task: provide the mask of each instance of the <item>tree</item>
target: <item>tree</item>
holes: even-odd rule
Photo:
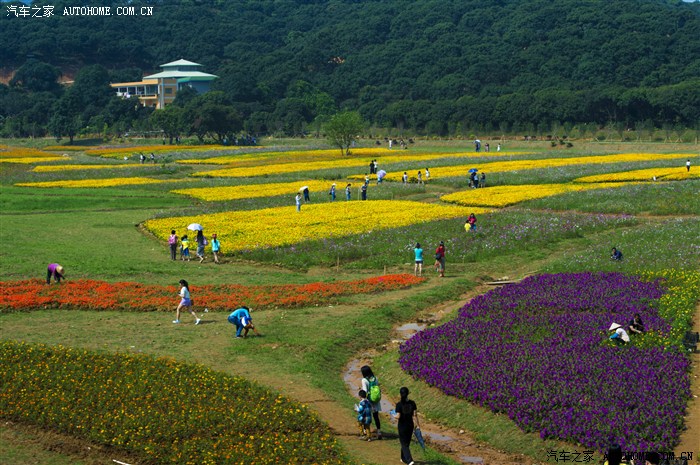
[[[150,118],[151,122],[155,128],[162,130],[165,136],[169,137],[169,143],[173,145],[173,140],[186,130],[187,126],[185,119],[185,110],[179,106],[173,105],[167,105],[165,109],[154,111]]]
[[[352,143],[364,129],[366,127],[366,123],[358,112],[354,111],[347,111],[334,114],[329,122],[324,125],[324,132],[331,143],[340,148],[341,154],[350,155],[350,148]]]
[[[10,82],[11,86],[23,89],[30,92],[40,92],[47,91],[58,95],[61,91],[61,87],[57,80],[61,75],[61,71],[57,68],[49,64],[31,59],[19,68]]]

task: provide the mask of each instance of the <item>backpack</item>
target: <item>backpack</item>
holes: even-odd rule
[[[379,402],[381,398],[381,392],[378,381],[375,376],[370,379],[368,379],[368,386],[367,399],[374,403]]]

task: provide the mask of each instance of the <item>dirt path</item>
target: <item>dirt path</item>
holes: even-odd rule
[[[676,449],[676,455],[682,452],[693,452],[693,459],[692,463],[696,464],[700,463],[700,352],[696,352],[689,355],[691,360],[691,390],[692,398],[688,405],[685,418],[685,423],[686,429],[680,439],[680,443]],[[700,331],[700,303],[697,304],[692,331]]]
[[[522,455],[512,455],[479,442],[469,432],[445,427],[441,425],[429,422],[419,414],[420,426],[427,444],[441,453],[460,463],[483,464],[529,464],[533,461]],[[469,300],[490,290],[494,287],[483,284],[462,295],[457,300],[444,302],[431,308],[429,312],[418,316],[417,323],[411,323],[400,325],[395,328],[391,344],[392,348],[399,344],[430,324],[440,322]],[[364,364],[372,365],[372,358],[378,353],[367,353],[361,358],[353,360],[346,366],[343,378],[350,394],[355,395],[358,387],[360,368]],[[393,404],[399,399],[391,399],[384,393],[382,397],[382,412],[387,412],[393,409]],[[395,422],[391,420],[387,414],[383,413],[381,417],[382,422],[390,421],[395,427]],[[399,444],[392,444],[393,454],[397,455]],[[419,461],[415,463],[429,463]]]

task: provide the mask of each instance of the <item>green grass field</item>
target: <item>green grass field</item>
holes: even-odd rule
[[[426,257],[431,257],[433,244],[444,239],[448,252],[446,279],[439,279],[426,259],[426,282],[411,289],[350,297],[331,307],[262,310],[254,318],[264,337],[236,341],[221,309],[212,309],[201,326],[171,324],[177,298],[173,295],[172,306],[153,313],[69,311],[50,309],[16,313],[0,313],[0,338],[124,353],[144,353],[198,363],[229,374],[243,376],[310,406],[336,431],[344,451],[356,463],[398,463],[398,440],[365,445],[354,439],[353,397],[343,379],[347,364],[354,360],[370,360],[388,396],[397,401],[399,386],[409,386],[427,421],[466,431],[486,448],[512,455],[525,455],[530,462],[546,461],[548,448],[576,448],[521,432],[509,419],[445,396],[402,373],[396,361],[395,326],[423,318],[435,308],[444,308],[440,318],[449,319],[470,294],[486,291],[482,283],[505,277],[516,280],[532,273],[613,270],[629,273],[670,268],[696,269],[700,260],[700,180],[628,186],[623,188],[564,194],[526,202],[480,216],[477,233],[465,234],[463,219],[443,220],[340,237],[224,255],[222,264],[170,261],[166,245],[140,226],[146,219],[293,205],[293,198],[281,196],[208,203],[169,192],[178,188],[293,181],[300,179],[332,179],[360,173],[347,169],[250,179],[189,178],[200,167],[172,163],[175,154],[163,166],[71,172],[31,173],[32,165],[0,165],[0,228],[6,241],[0,260],[5,281],[45,277],[47,263],[58,262],[66,266],[67,279],[89,279],[174,285],[182,278],[193,284],[283,284],[356,279],[390,273],[413,272],[412,248],[417,240],[426,244]],[[109,449],[83,455],[78,438],[73,447],[57,448],[54,443],[68,440],[24,426],[4,423],[0,428],[0,463],[27,465],[34,463],[105,463]],[[512,155],[513,159],[558,157],[623,152],[687,152],[699,169],[698,146],[575,143],[573,148],[553,149],[544,143],[509,142],[508,149],[537,152],[533,155]],[[585,175],[668,165],[667,161],[650,162],[501,174],[489,178],[490,184],[559,183]],[[427,187],[387,185],[373,191],[375,199],[397,199],[436,203],[441,195],[467,188],[463,179],[433,180]],[[145,176],[172,181],[160,184],[103,188],[42,188],[13,186],[18,182],[120,177]],[[465,142],[434,143],[419,141],[410,152],[452,152],[465,148]],[[430,464],[454,463],[431,450],[424,454],[413,447],[417,459]],[[626,254],[623,263],[609,261],[610,247],[617,246]],[[99,163],[101,159],[76,153],[68,163]],[[396,170],[418,169],[424,165],[410,161]],[[314,202],[326,202],[326,193],[312,193]],[[199,151],[196,157],[214,156]]]

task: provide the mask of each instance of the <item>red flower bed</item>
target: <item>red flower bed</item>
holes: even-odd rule
[[[170,311],[178,301],[178,286],[147,285],[133,282],[108,283],[103,281],[85,280],[66,281],[59,285],[46,285],[44,281],[35,279],[31,280],[0,282],[0,311],[45,308],[138,311]],[[214,285],[190,286],[192,297],[197,307],[208,307],[211,311],[232,309],[244,305],[256,308],[299,307],[336,302],[338,297],[346,295],[374,293],[405,288],[420,283],[424,279],[407,274],[397,274],[359,280],[328,283],[248,286],[238,285]]]

